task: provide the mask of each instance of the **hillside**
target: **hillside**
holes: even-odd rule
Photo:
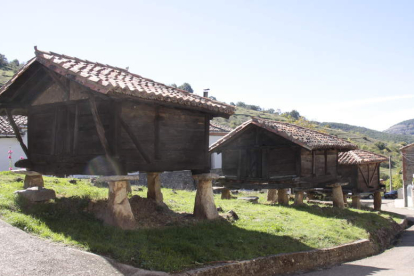
[[[0,87],[4,85],[14,74],[14,71],[9,69],[10,68],[1,68],[0,71]]]
[[[414,135],[414,119],[410,119],[412,120],[407,120],[399,123],[392,126],[388,129],[384,131],[385,133],[405,135]]]
[[[412,134],[399,132],[391,132],[387,131],[383,132],[370,129],[364,127],[360,127],[346,124],[330,122],[324,122],[320,125],[328,126],[333,129],[337,129],[349,132],[359,133],[379,140],[391,142],[399,142],[414,143],[414,136],[409,136],[414,134],[414,120],[404,121],[407,122],[411,121],[412,127]]]

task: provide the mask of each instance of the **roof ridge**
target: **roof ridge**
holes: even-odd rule
[[[35,53],[37,61],[54,71],[62,75],[67,74],[74,75],[75,79],[83,85],[91,89],[104,94],[111,94],[113,95],[122,94],[144,99],[171,103],[209,111],[218,114],[228,116],[234,113],[235,107],[223,102],[219,101],[164,84],[131,72],[127,69],[91,61],[49,51],[44,51],[40,50],[35,47]]]
[[[131,72],[123,68],[118,67],[107,64],[105,65],[101,63],[99,63],[100,64],[103,66],[132,75],[132,76],[144,79],[148,81],[156,83],[161,85],[165,87],[175,89],[187,94],[191,94],[197,97],[201,98],[205,98],[205,97],[189,92],[188,91],[173,87],[153,80]],[[69,59],[73,59],[82,62],[90,64],[98,64],[97,62],[89,61],[85,59],[77,58],[79,57],[70,56],[63,54],[55,53],[57,52],[38,50],[40,49],[35,48],[35,55],[38,57],[37,52],[59,56]],[[220,102],[210,99],[208,100],[215,102]]]

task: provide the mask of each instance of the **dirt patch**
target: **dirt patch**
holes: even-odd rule
[[[177,213],[172,211],[164,204],[159,204],[151,199],[141,197],[136,194],[129,199],[130,205],[136,221],[137,227],[142,229],[147,228],[157,228],[169,226],[177,226],[193,224],[199,221],[195,219],[192,214],[186,213]],[[88,213],[92,213],[99,219],[103,219],[107,208],[107,200],[99,200],[97,201],[90,201],[86,210]]]

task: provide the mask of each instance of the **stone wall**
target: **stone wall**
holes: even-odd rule
[[[230,276],[253,275],[258,276],[279,275],[309,271],[360,259],[379,253],[388,248],[393,240],[407,225],[407,221],[406,220],[399,226],[396,222],[389,228],[384,228],[379,230],[373,235],[371,235],[370,240],[365,239],[351,243],[330,248],[291,253],[281,254],[258,258],[250,260],[240,261],[228,262],[175,274],[177,276],[216,276],[223,275]]]
[[[175,171],[173,172],[164,172],[160,175],[162,187],[175,189],[180,190],[195,190],[195,184],[191,171]],[[140,173],[139,176],[140,176],[138,181],[131,181],[131,185],[138,185],[147,186],[147,178],[146,173]]]

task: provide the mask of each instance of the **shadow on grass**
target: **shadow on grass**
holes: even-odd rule
[[[146,229],[130,231],[125,231],[105,225],[90,214],[84,212],[89,202],[88,198],[71,197],[58,199],[54,202],[34,204],[21,200],[17,202],[24,213],[40,220],[52,231],[72,240],[93,252],[108,256],[120,262],[146,269],[169,271],[177,271],[213,262],[248,259],[275,254],[308,250],[312,248],[288,236],[278,236],[260,232],[246,230],[235,226],[225,221],[201,221],[195,225],[177,226],[172,226],[159,229]],[[15,225],[21,228],[25,225]]]

